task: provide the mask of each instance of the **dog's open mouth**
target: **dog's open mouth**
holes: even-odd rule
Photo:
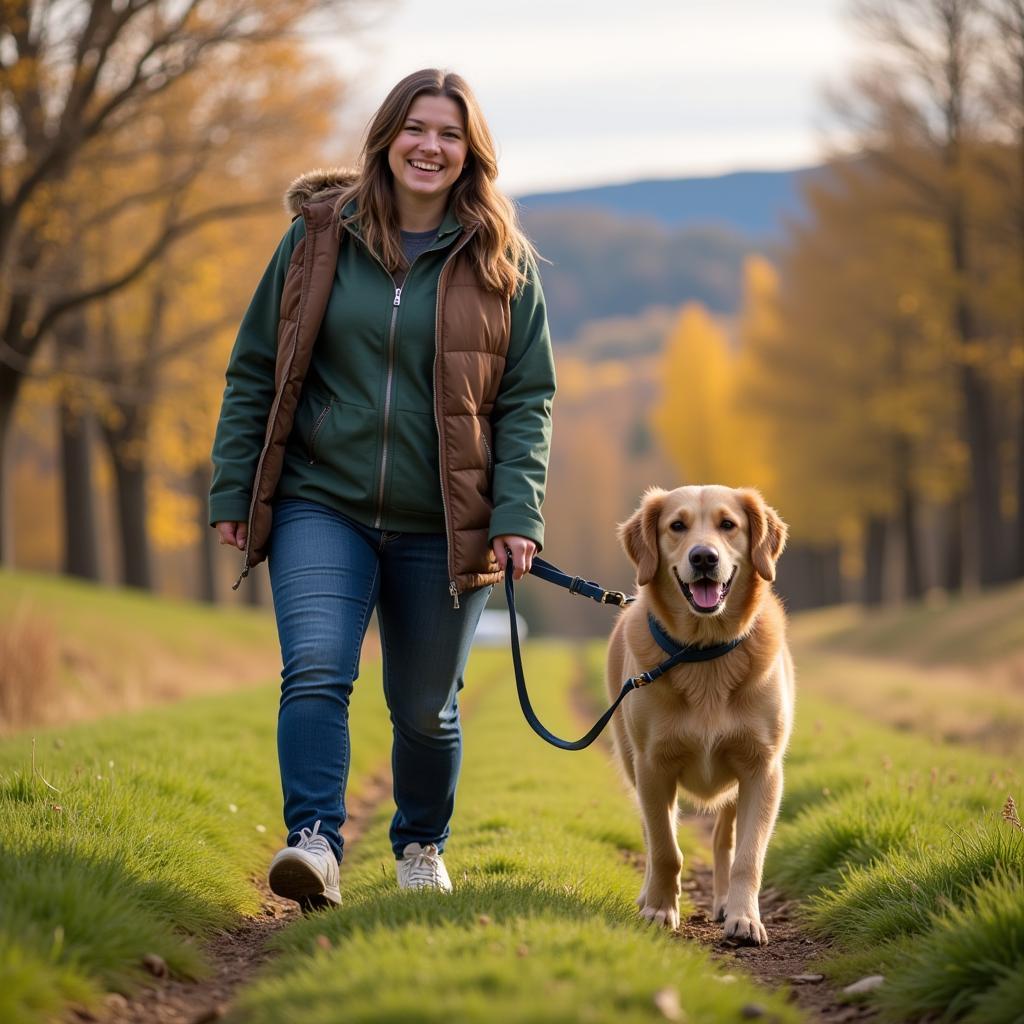
[[[677,570],[673,566],[673,571],[684,595],[694,610],[701,614],[710,614],[716,612],[725,601],[737,570],[735,566],[728,580],[723,583],[705,576],[688,584],[679,577]]]

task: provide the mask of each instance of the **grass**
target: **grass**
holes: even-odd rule
[[[940,1020],[968,1020],[975,1024],[1022,1024],[1021,980],[1024,971],[1024,831],[999,815],[1008,794],[1022,795],[1021,776],[1007,758],[889,728],[836,702],[841,683],[825,677],[835,662],[825,649],[810,648],[815,657],[798,658],[797,724],[787,757],[782,812],[767,855],[766,882],[801,900],[801,915],[809,929],[832,940],[832,951],[819,967],[842,985],[874,972],[886,975],[886,984],[870,997],[890,1021],[913,1021],[929,1014]],[[588,652],[589,693],[593,699],[606,701],[603,680],[604,645],[594,644]],[[895,685],[917,674],[912,666],[889,661],[877,663]],[[916,678],[909,684],[919,705],[928,697]],[[859,686],[870,694],[878,681],[862,676]]]
[[[186,696],[228,691],[277,678],[280,662],[273,616],[266,611],[240,607],[225,608],[165,598],[132,590],[107,587],[63,577],[0,569],[0,651],[14,643],[20,651],[37,650],[39,656],[27,658],[15,677],[16,664],[0,670],[4,686],[19,697],[0,701],[0,734],[30,725],[56,725],[164,703]],[[49,695],[44,702],[35,698],[38,691]]]
[[[467,724],[465,762],[452,839],[445,857],[457,891],[452,895],[398,893],[386,835],[387,817],[380,816],[342,871],[343,907],[303,921],[276,936],[282,955],[240,999],[231,1019],[256,1024],[284,1019],[298,1007],[307,1024],[337,1020],[339,1006],[350,1022],[418,1021],[507,1022],[566,1020],[622,1022],[665,1020],[655,1000],[677,998],[686,1020],[736,1021],[744,1008],[757,1003],[772,1020],[796,1021],[796,1011],[740,976],[726,974],[698,948],[640,922],[634,902],[641,878],[633,864],[641,844],[639,819],[601,748],[571,754],[546,746],[522,721],[510,673],[501,686],[487,690]],[[539,716],[556,731],[581,731],[570,711],[569,689],[579,671],[570,648],[554,645],[530,645],[526,665]]]
[[[252,876],[265,870],[271,852],[283,843],[275,737],[278,691],[276,685],[239,694],[193,699],[171,707],[38,734],[21,734],[0,744],[0,878],[0,1019],[11,1024],[46,1020],[68,1001],[95,1006],[105,991],[130,992],[144,976],[142,960],[148,953],[163,957],[173,975],[196,978],[207,972],[200,941],[215,929],[233,925],[260,907]],[[352,714],[353,758],[350,792],[356,793],[388,754],[390,730],[376,665],[368,665],[357,682]]]
[[[787,761],[787,790],[781,820],[769,850],[766,878],[789,894],[805,898],[804,916],[809,928],[832,939],[834,952],[821,968],[843,984],[868,973],[884,973],[887,982],[871,999],[894,1021],[914,1020],[930,1009],[939,1019],[996,1022],[1020,1021],[1020,1008],[1008,1012],[1016,978],[1024,975],[1024,934],[1019,925],[1024,909],[1024,833],[999,816],[1008,793],[1021,793],[1021,779],[1014,770],[978,752],[935,745],[920,737],[901,735],[825,702],[811,692],[812,680],[800,695],[798,726]],[[922,991],[947,992],[953,975],[959,997],[923,999]]]
[[[793,621],[793,641],[801,648],[816,646],[830,651],[911,661],[924,665],[965,665],[973,668],[990,661],[1020,654],[1024,649],[1024,583],[1018,582],[991,588],[980,594],[939,595],[925,602],[893,608],[869,610],[851,604],[799,614]]]

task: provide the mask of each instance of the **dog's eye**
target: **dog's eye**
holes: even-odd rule
[[[681,521],[677,520],[670,523],[670,529],[675,532],[681,532],[686,529],[685,524]]]
[[[720,525],[723,530],[730,530],[735,528],[735,524],[732,520],[724,519]]]

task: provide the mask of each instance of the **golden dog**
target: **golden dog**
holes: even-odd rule
[[[613,720],[614,745],[628,780],[634,786],[642,814],[646,845],[646,872],[638,901],[643,917],[677,929],[682,857],[676,841],[677,788],[681,785],[699,808],[718,812],[713,832],[714,874],[714,912],[727,937],[759,945],[768,942],[757,905],[764,859],[782,795],[782,762],[792,726],[795,672],[786,641],[784,612],[770,585],[787,536],[787,527],[756,490],[709,486],[687,486],[668,492],[654,487],[646,492],[639,508],[619,529],[619,538],[636,567],[639,596],[620,616],[609,641],[607,668],[608,693],[615,698],[624,680],[652,668],[667,658],[649,629],[648,612],[677,643],[707,647],[743,637],[738,647],[711,661],[680,664],[626,698]]]

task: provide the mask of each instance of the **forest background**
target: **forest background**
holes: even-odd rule
[[[1024,0],[865,0],[849,5],[848,23],[865,41],[865,59],[823,98],[839,130],[825,164],[799,176],[800,206],[776,232],[752,234],[724,225],[677,224],[609,208],[600,191],[522,200],[523,223],[541,253],[559,375],[544,553],[563,568],[614,587],[628,587],[632,573],[614,534],[647,485],[703,482],[758,486],[792,527],[778,585],[791,610],[833,603],[935,600],[1024,577]],[[344,0],[47,0],[0,0],[0,551],[4,566],[55,572],[213,602],[268,603],[267,581],[259,569],[233,594],[241,556],[218,546],[206,519],[210,448],[235,329],[265,263],[288,223],[279,199],[291,178],[314,166],[352,162],[361,139],[343,128],[348,84],[341,69],[311,43],[328,32],[359,40],[363,8]],[[522,609],[538,632],[605,632],[601,614],[532,584],[522,588]]]

